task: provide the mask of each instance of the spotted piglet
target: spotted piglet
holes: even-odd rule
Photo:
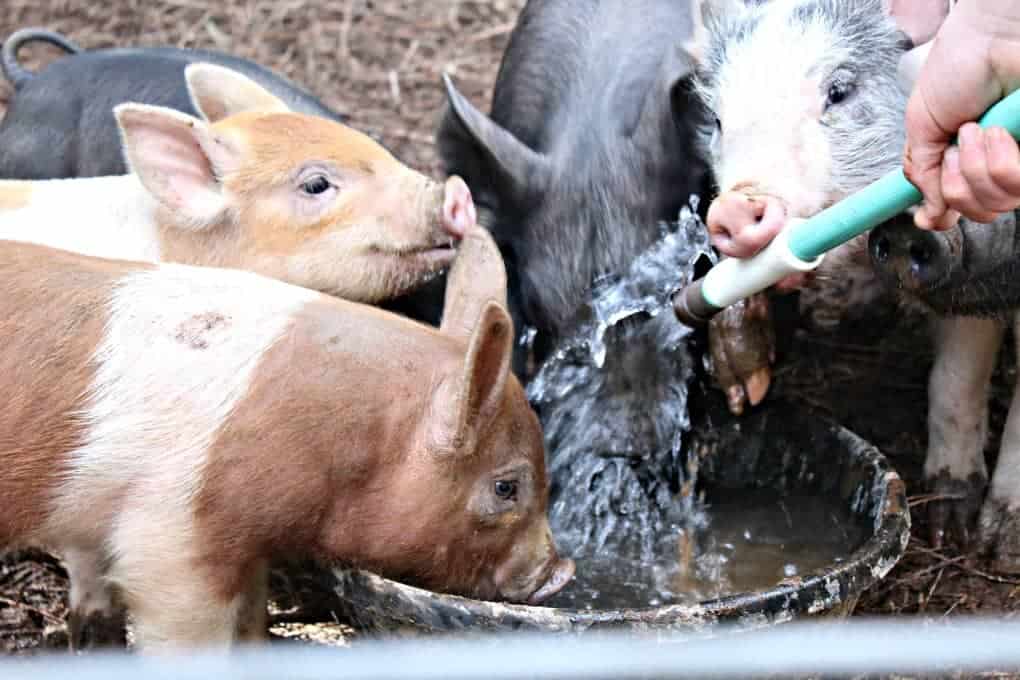
[[[436,329],[387,312],[240,270],[102,259],[26,243],[0,241],[0,370],[7,384],[5,406],[0,411],[0,494],[8,510],[0,515],[0,548],[37,543],[61,555],[84,556],[107,595],[116,592],[133,615],[136,642],[144,650],[198,646],[224,647],[265,636],[266,563],[277,557],[306,557],[363,568],[434,590],[538,604],[570,580],[574,564],[558,556],[546,516],[548,494],[541,427],[510,367],[513,326],[506,309],[506,279],[501,258],[486,231],[469,231],[451,271],[441,328]]]

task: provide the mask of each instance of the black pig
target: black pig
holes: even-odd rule
[[[193,62],[207,62],[231,68],[252,79],[283,100],[294,111],[345,121],[346,117],[327,108],[298,85],[249,60],[214,51],[165,47],[83,50],[62,35],[42,29],[28,28],[14,32],[3,44],[0,66],[16,90],[0,127],[0,179],[42,179],[112,175],[127,173],[113,107],[125,102],[164,106],[195,116],[201,115],[193,107],[184,78],[184,67]],[[17,63],[17,51],[31,41],[43,41],[60,47],[70,53],[33,75]]]
[[[466,179],[479,208],[479,220],[491,230],[503,253],[510,275],[510,306],[518,334],[528,327],[535,328],[534,361],[540,362],[558,338],[573,325],[595,279],[609,272],[618,272],[657,239],[659,220],[675,220],[692,195],[704,194],[709,180],[705,163],[694,150],[693,132],[701,111],[689,88],[692,64],[681,44],[693,34],[692,4],[684,0],[530,0],[521,12],[501,64],[488,117],[461,95],[448,77],[444,77],[449,103],[436,138],[446,171]],[[526,351],[518,342],[513,369],[526,376]]]

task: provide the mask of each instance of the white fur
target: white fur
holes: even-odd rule
[[[113,556],[108,578],[121,587],[136,622],[136,639],[146,647],[170,642],[204,644],[229,641],[235,632],[237,611],[244,603],[240,596],[230,603],[217,603],[193,563],[197,547],[191,510],[206,465],[209,447],[250,385],[253,373],[265,353],[284,334],[296,311],[318,294],[246,272],[162,264],[156,271],[142,271],[123,278],[112,297],[107,331],[95,354],[96,376],[89,394],[89,407],[80,415],[89,429],[83,445],[71,454],[70,472],[54,498],[56,524],[50,534]],[[196,317],[219,315],[224,321],[208,330]]]
[[[831,199],[829,192],[814,186],[815,178],[831,176],[831,154],[827,138],[818,122],[820,114],[819,74],[813,75],[820,63],[820,55],[825,55],[824,61],[838,63],[843,56],[832,45],[832,32],[819,23],[804,23],[802,30],[793,31],[785,11],[765,13],[757,30],[746,41],[732,44],[728,61],[741,63],[740,68],[722,68],[714,108],[723,125],[717,170],[720,188],[725,191],[739,183],[750,181],[787,202],[791,216],[807,217],[821,210]],[[774,60],[757,56],[784,54],[783,69],[789,76],[777,79]],[[797,40],[797,49],[790,49],[790,39]]]
[[[999,456],[991,483],[988,496],[989,501],[995,501],[1012,510],[1020,510],[1020,384],[1014,387],[1013,396],[1000,447]],[[1014,320],[1014,337],[1016,342],[1017,356],[1020,356],[1020,314]]]
[[[987,474],[983,453],[988,431],[988,391],[1005,328],[1001,321],[966,317],[951,317],[936,320],[935,347],[935,362],[929,378],[929,403],[928,420],[929,442],[925,466],[926,476],[933,477],[942,471],[947,471],[953,479],[966,480],[972,473]]]
[[[160,247],[155,218],[157,204],[134,174],[116,176],[26,181],[32,188],[28,205],[14,210],[0,210],[0,238],[40,244],[93,256],[151,262],[159,261]]]

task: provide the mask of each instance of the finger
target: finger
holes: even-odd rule
[[[996,213],[984,209],[975,197],[971,185],[962,172],[961,163],[961,150],[955,147],[948,150],[945,156],[942,176],[943,180],[942,191],[947,202],[969,219],[981,223],[991,222],[995,219]]]
[[[1004,128],[996,127],[988,130],[986,135],[987,157],[988,168],[993,182],[1011,198],[1011,204],[1003,211],[1014,210],[1020,207],[1020,146],[1017,142]]]
[[[975,124],[967,124],[961,128],[960,135],[959,157],[960,171],[967,183],[976,205],[985,212],[1001,213],[1012,209],[1013,200],[1006,191],[998,186],[991,176],[988,161],[988,139],[985,131]]]
[[[919,227],[930,228],[944,215],[946,208],[942,193],[942,158],[950,140],[950,135],[938,125],[925,102],[922,89],[915,88],[908,101],[905,118],[907,137],[903,162],[905,175],[918,189],[922,194],[924,202],[915,217]]]
[[[933,221],[920,214],[920,210],[915,213],[914,218],[915,225],[919,228],[934,231],[944,231],[955,227],[959,222],[961,215],[956,209],[949,209],[937,219]],[[943,185],[943,195],[945,190]],[[928,219],[928,221],[923,220]]]

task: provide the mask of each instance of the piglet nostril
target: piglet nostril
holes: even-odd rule
[[[909,254],[912,264],[916,267],[924,268],[932,262],[934,255],[928,245],[924,243],[912,242],[909,247]]]
[[[872,246],[872,255],[877,262],[884,264],[889,260],[891,254],[892,246],[888,237],[884,236],[880,236],[873,241]]]

